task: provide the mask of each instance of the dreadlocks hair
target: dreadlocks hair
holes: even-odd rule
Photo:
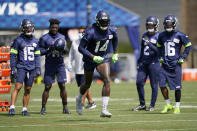
[[[61,23],[58,19],[53,18],[49,19],[50,25],[50,26],[54,24],[58,24],[59,25]]]

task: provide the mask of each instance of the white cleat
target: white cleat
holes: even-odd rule
[[[83,108],[84,110],[83,104],[82,104],[80,99],[77,97],[76,98],[76,112],[80,115],[84,114],[83,113]]]
[[[109,111],[105,110],[101,112],[100,117],[106,117],[110,118],[112,115]]]

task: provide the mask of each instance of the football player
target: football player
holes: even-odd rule
[[[97,13],[96,18],[96,23],[93,24],[90,28],[86,29],[84,33],[78,49],[83,54],[84,68],[85,82],[80,88],[79,94],[76,98],[76,110],[79,115],[82,115],[83,111],[83,105],[81,102],[82,97],[85,93],[90,87],[92,82],[94,70],[96,68],[99,74],[102,76],[104,84],[102,90],[102,110],[100,116],[103,117],[111,117],[112,115],[107,109],[110,93],[110,72],[109,59],[107,54],[109,49],[109,43],[112,43],[113,45],[114,54],[112,56],[112,61],[115,63],[118,59],[117,49],[118,43],[118,39],[117,30],[114,26],[110,26],[110,16],[104,11],[102,10]]]
[[[156,45],[157,43],[159,33],[158,32],[159,21],[157,17],[153,16],[149,16],[146,20],[146,26],[147,32],[143,34],[142,38],[141,47],[141,51],[140,56],[137,62],[138,69],[137,70],[137,78],[136,82],[138,95],[139,97],[140,105],[136,106],[138,107],[133,108],[134,111],[145,110],[150,111],[154,111],[154,107],[156,102],[158,91],[159,76],[160,66],[158,55],[158,50]],[[151,102],[149,107],[146,107],[146,105],[144,95],[144,86],[146,82],[148,75],[149,77],[152,90]]]
[[[191,49],[192,45],[187,35],[177,30],[176,31],[177,22],[177,18],[173,15],[167,15],[164,19],[163,25],[165,30],[165,31],[159,34],[157,46],[159,47],[160,53],[160,61],[162,64],[161,68],[160,81],[160,88],[166,104],[161,112],[162,113],[166,113],[171,110],[172,110],[172,105],[171,105],[168,93],[168,89],[166,87],[167,82],[170,89],[171,90],[175,90],[175,100],[176,102],[174,110],[174,114],[179,114],[180,112],[180,108],[181,90],[182,86],[181,82],[182,70],[181,66],[188,55]],[[183,53],[181,53],[181,49],[183,45],[185,48]]]
[[[70,112],[67,108],[67,93],[65,88],[66,76],[66,71],[64,62],[63,53],[65,51],[66,45],[65,37],[62,34],[58,33],[58,32],[60,21],[56,19],[51,19],[49,20],[50,24],[49,29],[49,33],[46,34],[41,37],[39,41],[39,45],[41,53],[41,55],[45,55],[45,69],[44,78],[45,88],[42,95],[42,105],[41,112],[39,112],[43,115],[46,114],[46,106],[47,100],[49,96],[49,92],[52,86],[52,85],[55,81],[55,76],[57,79],[58,85],[60,89],[60,95],[62,99],[63,109],[63,113],[66,114],[70,114]]]
[[[79,31],[78,35],[74,40],[73,38],[72,43],[69,54],[69,58],[68,71],[72,71],[72,62],[76,63],[75,64],[74,68],[75,76],[76,81],[79,88],[84,82],[84,72],[83,63],[84,65],[83,59],[82,61],[83,56],[78,50],[78,49],[80,42],[80,41],[82,37],[82,33],[85,29],[86,28],[81,28],[77,31]],[[83,96],[82,100],[82,104],[86,103],[85,102],[85,98],[87,98],[88,102],[88,106],[87,104],[86,109],[91,109],[96,108],[96,105],[93,100],[92,97],[90,89],[88,89],[86,93]]]
[[[30,115],[27,111],[27,107],[30,97],[30,93],[32,86],[34,78],[35,77],[40,75],[40,51],[38,45],[38,41],[33,35],[34,29],[34,25],[32,21],[28,19],[24,19],[21,23],[21,29],[22,33],[16,38],[11,46],[10,58],[11,68],[11,77],[17,78],[16,79],[15,87],[11,95],[11,104],[9,112],[10,115],[15,115],[15,104],[18,94],[24,83],[24,89],[23,104],[22,115],[26,116]]]

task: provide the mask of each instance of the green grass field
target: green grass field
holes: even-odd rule
[[[76,84],[67,84],[68,102],[68,107],[72,114],[68,115],[62,114],[62,106],[58,87],[56,86],[51,89],[50,96],[47,105],[47,114],[43,116],[39,114],[41,106],[41,96],[45,85],[35,85],[32,89],[31,95],[31,99],[29,104],[28,109],[32,116],[21,116],[22,105],[22,101],[23,89],[21,91],[17,100],[16,107],[16,116],[9,116],[7,112],[0,112],[0,131],[64,131],[113,131],[127,131],[131,130],[138,131],[136,130],[144,131],[157,130],[174,131],[178,130],[191,131],[197,131],[197,82],[183,82],[182,98],[181,103],[181,114],[175,115],[172,111],[167,114],[159,114],[165,103],[162,96],[160,90],[159,91],[158,97],[156,105],[156,110],[152,112],[143,111],[135,112],[131,110],[134,107],[139,104],[138,99],[135,83],[129,83],[126,82],[118,84],[111,83],[111,96],[108,108],[113,115],[112,118],[100,118],[101,104],[101,90],[102,84],[93,83],[91,89],[94,100],[97,105],[97,108],[90,110],[85,109],[84,113],[81,117],[76,113],[75,106],[75,98],[78,93],[78,89]],[[145,88],[147,105],[149,105],[150,101],[151,90],[149,84],[146,84]],[[10,99],[10,94],[5,95],[0,93],[1,99]],[[170,91],[170,97],[173,105],[174,103],[174,91]]]

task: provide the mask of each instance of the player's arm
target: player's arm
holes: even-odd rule
[[[160,63],[163,63],[164,61],[164,60],[162,56],[162,46],[161,42],[162,44],[161,39],[160,35],[159,35],[157,43],[158,53],[158,55]]]
[[[137,61],[137,63],[138,65],[141,61],[143,55],[144,47],[143,41],[141,41],[140,56]]]
[[[158,54],[159,51],[158,50],[157,46],[154,45],[150,42],[149,41],[148,45],[150,49],[151,49]]]
[[[189,39],[188,40],[188,36],[184,35],[185,36],[181,36],[181,40],[184,44],[185,49],[184,50],[184,51],[181,56],[184,60],[188,55],[191,49],[192,49],[192,45]]]
[[[69,55],[68,66],[68,70],[71,71],[72,71],[72,63],[74,59],[74,52],[73,43],[75,42],[73,42],[70,49]]]
[[[16,38],[11,46],[10,56],[10,60],[11,74],[12,77],[16,78],[16,69],[17,61],[18,57],[17,59],[18,53],[18,44],[19,42],[17,40]]]
[[[113,37],[112,42],[113,52],[114,52],[112,56],[112,62],[115,63],[118,61],[118,54],[117,50],[118,46],[118,39],[117,28],[113,27],[115,28],[112,28],[113,32]]]
[[[41,55],[39,46],[37,44],[37,48],[36,46],[34,53],[35,59],[35,66],[36,72],[36,76],[39,76],[41,73],[40,69],[41,71],[40,66],[40,55]]]
[[[39,43],[40,52],[41,56],[44,55],[46,55],[49,51],[48,47],[47,47],[44,39],[42,38],[40,38]]]

